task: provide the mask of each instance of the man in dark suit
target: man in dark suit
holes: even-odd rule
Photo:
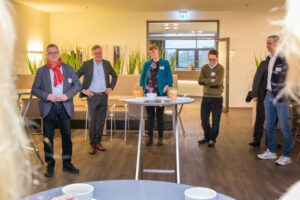
[[[276,118],[278,117],[280,128],[284,138],[284,142],[282,150],[282,155],[275,162],[276,164],[281,165],[286,165],[292,162],[290,157],[292,144],[292,140],[290,124],[289,119],[289,104],[288,99],[282,97],[278,97],[278,95],[285,86],[285,82],[288,69],[288,66],[284,58],[280,56],[276,50],[280,39],[278,35],[272,35],[267,38],[267,47],[270,54],[267,59],[268,65],[265,70],[266,76],[262,77],[263,78],[260,82],[265,86],[266,92],[264,100],[265,116],[266,120],[267,142],[268,149],[261,154],[256,155],[260,159],[276,159],[277,157],[276,150],[277,146],[276,131]],[[258,96],[254,94],[253,98],[256,100]]]
[[[113,69],[109,61],[102,59],[102,47],[98,45],[94,45],[92,48],[92,54],[94,58],[83,63],[82,67],[76,72],[79,78],[84,75],[80,97],[87,97],[88,104],[88,108],[90,116],[89,133],[90,145],[89,154],[95,154],[97,149],[101,151],[105,151],[106,150],[101,143],[104,125],[107,112],[107,106],[108,96],[115,86],[117,81],[117,75]],[[111,81],[109,80],[111,75]]]
[[[73,98],[80,89],[81,84],[72,67],[64,63],[62,63],[58,47],[54,44],[49,44],[46,49],[47,64],[37,70],[31,93],[40,99],[39,106],[41,116],[42,116],[44,125],[43,130],[44,144],[45,160],[47,163],[47,171],[44,176],[49,177],[53,176],[55,163],[53,156],[53,142],[55,123],[56,118],[59,118],[60,129],[62,140],[62,148],[63,170],[71,173],[78,174],[80,169],[75,168],[71,162],[72,151],[71,130],[71,116],[74,111]]]
[[[254,77],[252,88],[252,96],[257,103],[256,106],[256,118],[254,128],[253,141],[248,144],[251,146],[260,146],[260,144],[263,132],[264,126],[265,117],[264,104],[264,99],[266,94],[267,76],[268,61],[266,60],[260,63],[256,73]]]

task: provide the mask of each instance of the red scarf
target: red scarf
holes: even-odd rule
[[[62,61],[60,57],[58,61],[56,64],[51,64],[49,60],[47,60],[47,67],[53,70],[54,74],[54,87],[56,87],[58,85],[62,84],[62,83],[64,79],[63,73],[62,75],[60,68],[62,63]]]

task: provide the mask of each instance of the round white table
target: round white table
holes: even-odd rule
[[[125,99],[121,99],[121,101],[128,102],[126,103],[140,105],[140,122],[139,127],[138,148],[137,152],[136,173],[135,180],[139,180],[139,173],[141,177],[142,180],[143,178],[143,173],[175,173],[176,177],[177,183],[180,183],[180,169],[179,152],[178,129],[177,109],[177,105],[188,104],[193,102],[195,101],[191,98],[187,97],[178,97],[176,101],[172,102],[169,97],[159,97],[154,101],[150,101],[145,97],[135,97],[137,98]],[[145,130],[144,117],[143,119],[144,113],[144,107],[147,106],[171,106],[172,108],[172,116],[173,130],[173,134],[175,141],[176,162],[175,166],[175,170],[169,170],[147,169],[143,169],[143,154],[142,152],[143,148],[141,148],[142,140],[142,135],[144,134]]]
[[[185,200],[184,193],[186,189],[194,187],[189,185],[177,184],[168,182],[152,181],[141,180],[137,181],[131,180],[115,180],[111,181],[104,181],[90,182],[87,184],[93,185],[95,189],[94,192],[94,198],[97,200]],[[54,197],[62,195],[62,187],[56,188],[39,193],[35,194],[24,199],[25,200],[50,200]],[[235,200],[232,198],[218,193],[217,200]]]

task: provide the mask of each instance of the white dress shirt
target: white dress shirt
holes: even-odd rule
[[[271,54],[269,55],[270,59],[268,67],[268,74],[267,81],[267,85],[266,89],[271,91],[272,90],[271,83],[271,79],[274,65],[277,58],[278,54],[274,54],[273,57]]]

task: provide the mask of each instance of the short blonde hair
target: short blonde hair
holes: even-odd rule
[[[157,50],[159,50],[156,44],[152,44],[148,47],[148,51]]]

